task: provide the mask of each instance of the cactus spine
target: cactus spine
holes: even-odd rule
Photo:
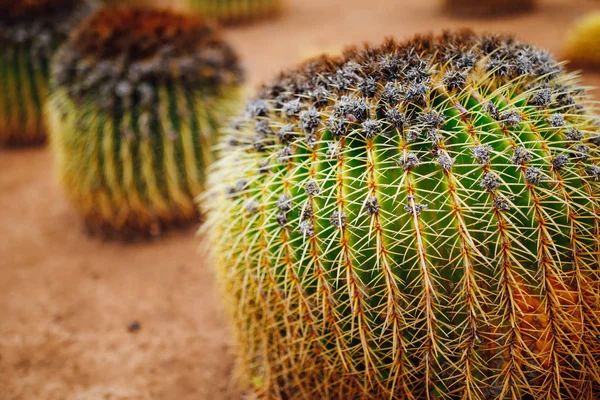
[[[283,5],[283,0],[188,0],[188,5],[190,10],[199,12],[207,17],[214,18],[223,23],[235,23],[268,16],[278,13],[281,9]]]
[[[525,399],[592,398],[593,386],[599,382],[599,349],[600,167],[600,128],[589,110],[590,99],[547,53],[509,38],[460,33],[418,38],[404,44],[389,41],[380,46],[351,49],[342,58],[321,58],[283,75],[261,90],[222,143],[224,157],[212,167],[203,204],[209,210],[205,230],[237,332],[240,365],[260,397],[286,399]]]
[[[600,68],[600,12],[592,12],[577,21],[571,29],[568,35],[563,51],[563,56],[574,64],[578,66],[596,68]]]
[[[107,7],[84,22],[53,60],[50,101],[48,107],[53,143],[57,158],[59,175],[69,197],[83,215],[90,230],[107,235],[131,236],[138,234],[155,234],[167,226],[196,220],[196,208],[192,199],[201,191],[205,181],[204,170],[214,157],[209,147],[215,143],[218,124],[237,103],[241,73],[236,55],[213,29],[198,17],[191,17],[160,10]]]
[[[65,0],[42,0],[34,1],[12,0],[0,0],[0,40],[1,46],[0,55],[0,146],[21,146],[38,144],[44,142],[46,135],[42,109],[46,97],[49,74],[49,61],[56,48],[65,40],[70,30],[91,8],[85,1]]]
[[[454,15],[465,17],[495,17],[501,15],[515,14],[530,11],[536,6],[536,0],[444,0],[444,6],[447,12]]]

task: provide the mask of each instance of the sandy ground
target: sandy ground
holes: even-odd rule
[[[170,233],[164,238],[150,242],[125,245],[113,242],[105,243],[85,235],[77,217],[54,183],[51,158],[47,149],[0,151],[0,399],[73,400],[118,400],[151,399],[171,400],[236,399],[242,396],[233,382],[232,344],[218,296],[213,285],[212,272],[197,252],[200,239],[193,237],[197,227]],[[346,44],[366,41],[377,42],[388,36],[406,38],[417,32],[469,26],[478,31],[516,32],[520,38],[558,53],[565,29],[572,20],[587,10],[600,7],[600,2],[592,0],[544,0],[536,12],[517,17],[483,21],[451,19],[440,13],[436,0],[328,0],[293,0],[285,14],[274,20],[229,30],[227,34],[247,65],[250,88],[272,76],[280,69],[291,66],[307,55],[323,50],[336,51]],[[600,85],[600,74],[586,73],[585,84]]]

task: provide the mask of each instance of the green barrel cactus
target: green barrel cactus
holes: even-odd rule
[[[188,9],[192,11],[201,13],[207,17],[213,18],[223,23],[236,23],[254,19],[261,18],[276,14],[282,10],[284,0],[187,0]]]
[[[447,12],[454,15],[464,17],[496,17],[500,15],[504,15],[515,14],[529,11],[535,8],[537,0],[444,0],[444,6]]]
[[[156,1],[154,0],[100,0],[101,3],[109,5],[122,5],[141,7],[153,7],[157,6]]]
[[[202,198],[209,215],[204,228],[237,333],[240,366],[260,398],[294,399],[592,399],[600,374],[599,270],[600,266],[600,129],[597,118],[589,110],[593,102],[548,53],[508,37],[475,35],[469,31],[417,38],[403,44],[390,40],[379,46],[348,50],[343,57],[315,59],[265,85],[222,141],[223,156],[209,173],[209,188]]]
[[[592,12],[577,20],[571,28],[563,47],[563,57],[571,61],[574,65],[589,68],[600,69],[600,11]]]
[[[0,0],[0,82],[0,142],[0,146],[23,146],[43,143],[46,138],[46,130],[43,117],[43,104],[47,95],[50,58],[58,46],[66,40],[68,33],[75,24],[91,11],[90,5],[85,1],[67,0]]]
[[[215,143],[220,122],[230,114],[237,104],[242,76],[237,57],[216,31],[199,18],[172,13],[168,11],[108,6],[84,21],[53,59],[50,96],[48,106],[52,143],[56,155],[60,179],[69,197],[83,216],[89,231],[109,236],[129,236],[160,233],[167,226],[195,221],[197,213],[193,198],[201,192],[205,179],[205,169],[215,157],[210,147]]]

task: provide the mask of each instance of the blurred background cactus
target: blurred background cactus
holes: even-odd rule
[[[105,4],[125,6],[148,7],[158,7],[166,3],[171,6],[175,5],[180,2],[177,0],[172,3],[176,4],[168,4],[169,2],[158,0],[99,0],[99,2]]]
[[[189,10],[200,13],[208,18],[213,18],[223,23],[237,23],[255,19],[271,16],[280,12],[283,7],[284,0],[186,0]]]
[[[548,53],[508,37],[482,36],[466,32],[349,50],[342,58],[317,58],[265,85],[221,144],[224,157],[212,167],[203,203],[209,212],[205,230],[237,332],[239,362],[259,397],[289,399],[489,399],[524,399],[593,398],[593,386],[600,381],[599,263],[600,237],[600,130],[596,116],[590,113],[591,99]]]
[[[568,34],[567,39],[564,45],[563,53],[563,57],[571,61],[573,65],[579,67],[600,68],[600,11],[596,12],[592,12],[576,21]]]
[[[195,222],[197,214],[193,199],[201,190],[204,183],[204,170],[214,157],[210,147],[215,141],[219,124],[236,104],[242,76],[236,55],[215,30],[199,17],[184,16],[167,11],[108,6],[84,22],[74,33],[53,60],[50,99],[48,107],[51,132],[61,181],[70,198],[83,215],[90,230],[106,235],[133,236],[137,234],[157,234],[168,225]]]
[[[536,6],[536,0],[443,0],[445,10],[450,14],[463,17],[496,17],[504,15],[520,13],[530,11]]]
[[[75,0],[0,0],[0,95],[0,146],[23,146],[43,143],[46,138],[46,131],[43,119],[43,105],[47,92],[50,58],[56,49],[66,38],[73,26],[92,10],[87,1]]]

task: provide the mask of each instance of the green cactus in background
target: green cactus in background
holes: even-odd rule
[[[198,12],[207,17],[214,18],[223,23],[236,23],[249,20],[266,17],[280,12],[283,6],[283,0],[186,0],[191,11]]]
[[[100,2],[104,4],[119,5],[123,6],[125,5],[129,6],[144,7],[152,7],[156,6],[156,1],[154,0],[99,0]]]
[[[594,68],[600,68],[600,12],[592,12],[576,21],[568,34],[566,42],[563,49],[563,57],[571,61],[574,65],[578,66]]]
[[[265,85],[221,143],[223,158],[212,166],[202,204],[208,213],[205,233],[237,332],[239,362],[259,397],[285,399],[591,399],[600,374],[599,266],[600,260],[600,127],[589,109],[591,100],[546,52],[509,38],[463,32],[435,37],[420,37],[401,44],[390,40],[380,46],[348,50],[343,57],[315,59]]]
[[[49,61],[56,48],[64,41],[73,26],[92,10],[85,1],[69,0],[0,0],[0,146],[19,146],[39,144],[46,140],[46,131],[43,119],[43,105],[47,92],[49,73]]]
[[[464,17],[495,17],[504,15],[520,13],[529,11],[535,8],[537,0],[444,0],[444,6],[447,12],[454,15]]]
[[[200,193],[205,181],[204,170],[214,157],[210,147],[215,143],[219,122],[231,113],[238,100],[241,72],[236,55],[214,30],[200,18],[176,14],[168,11],[112,7],[108,6],[83,22],[53,59],[50,97],[48,107],[51,136],[57,159],[59,175],[69,197],[78,208],[92,232],[129,237],[138,234],[156,234],[169,225],[196,221],[197,212],[193,198]]]

